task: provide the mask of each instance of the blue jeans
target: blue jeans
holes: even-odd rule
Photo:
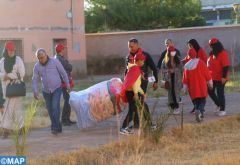
[[[62,129],[60,121],[60,102],[62,91],[62,89],[61,88],[57,88],[53,93],[49,93],[43,92],[43,96],[45,100],[46,105],[51,122],[51,130],[54,131],[62,132]]]
[[[199,110],[201,114],[202,113],[203,114],[205,110],[204,109],[206,102],[206,98],[197,98],[193,100],[195,110]]]

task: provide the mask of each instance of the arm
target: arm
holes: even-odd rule
[[[147,64],[149,66],[153,72],[153,74],[155,78],[155,82],[153,83],[157,83],[158,81],[158,74],[157,69],[153,61],[153,60],[149,54],[146,54],[147,58],[146,56]]]
[[[160,71],[162,63],[162,62],[165,56],[166,52],[165,50],[161,55],[157,65],[157,67]]]
[[[188,88],[188,79],[187,72],[185,69],[183,73],[183,77],[182,81],[183,85],[182,92],[185,94],[187,92]]]
[[[62,65],[58,60],[55,60],[57,69],[64,82],[67,84],[67,88],[70,89],[69,79],[68,78],[67,74]]]
[[[125,60],[125,70],[124,75],[125,77],[128,71],[128,67],[129,59],[129,55],[128,55]]]
[[[23,81],[23,79],[25,75],[25,67],[23,62],[21,58],[19,58],[19,65],[18,72],[20,75],[21,80]]]
[[[4,64],[4,59],[3,57],[0,61],[0,78],[3,79],[4,79],[5,73],[4,69],[2,69]]]
[[[37,66],[37,65],[36,63],[33,69],[32,85],[32,90],[34,94],[34,96],[37,100],[38,98],[38,82],[40,78],[39,73]]]
[[[207,67],[205,63],[203,61],[199,61],[203,64],[201,64],[202,68],[201,69],[205,76],[206,82],[207,80],[207,84],[209,88],[209,89],[213,89],[213,83],[212,78],[210,72]]]
[[[13,79],[18,79],[18,73],[19,75],[21,80],[23,80],[23,78],[25,75],[25,69],[24,64],[21,58],[20,57],[16,57],[16,69],[12,69],[14,70],[12,72],[7,74],[7,78],[8,76],[9,78],[15,80]]]
[[[222,78],[226,78],[227,77],[228,69],[229,71],[229,66],[225,66],[224,68],[223,66]]]
[[[141,76],[139,76],[135,83],[134,82],[132,89],[133,87],[133,90],[134,94],[138,94],[139,93],[143,95],[144,95],[144,92],[142,88],[141,87]]]
[[[141,75],[140,75],[133,85],[132,89],[133,89],[134,96],[134,100],[138,100],[139,98],[138,93],[142,94],[144,97],[145,100],[146,98],[146,96],[142,88],[141,87]]]
[[[228,71],[229,69],[230,63],[227,52],[225,50],[222,55],[221,63],[223,68],[222,71],[222,83],[225,84],[227,80]]]
[[[199,58],[202,60],[206,63],[207,63],[207,57],[206,53],[203,48],[200,48],[199,53]]]

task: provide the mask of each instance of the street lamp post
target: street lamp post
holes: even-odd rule
[[[236,24],[238,24],[238,18],[240,14],[240,4],[239,3],[235,3],[234,5],[233,3],[233,8],[236,15]]]

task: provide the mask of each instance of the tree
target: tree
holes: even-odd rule
[[[201,21],[196,21],[197,19],[192,18],[200,18],[199,15],[201,9],[201,5],[200,0],[146,0],[87,0],[89,7],[85,10],[86,22],[86,31],[91,32],[121,30],[141,30],[158,28],[181,27],[191,25],[191,21],[195,22],[194,24],[198,23],[198,25],[202,25]]]

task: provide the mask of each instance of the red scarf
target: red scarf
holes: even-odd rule
[[[129,63],[133,64],[134,62],[134,58],[136,55],[137,54],[143,54],[143,52],[141,48],[139,48],[137,52],[133,55],[132,53],[128,53],[130,54],[129,59],[130,60]]]

